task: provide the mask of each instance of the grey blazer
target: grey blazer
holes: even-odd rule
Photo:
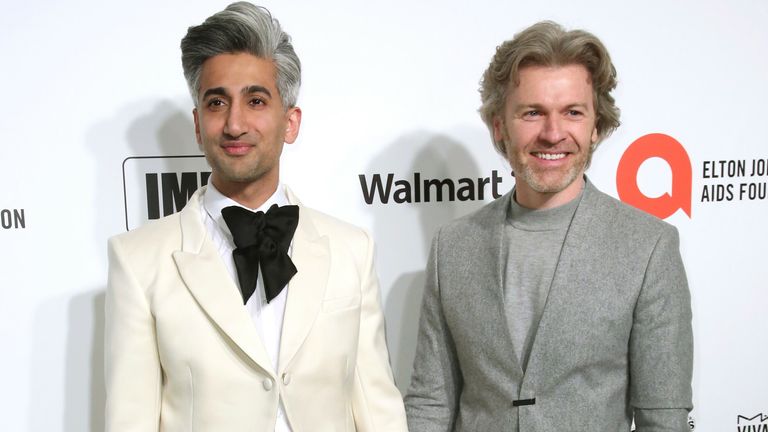
[[[687,431],[687,411],[691,410],[692,340],[690,297],[680,253],[676,228],[602,193],[588,181],[567,234],[531,350],[528,366],[524,372],[514,354],[507,323],[503,281],[505,263],[502,258],[503,228],[512,192],[475,212],[440,229],[434,239],[427,274],[413,376],[406,400],[409,431],[496,431],[547,432],[574,431],[597,432],[629,431],[634,417],[638,432]]]

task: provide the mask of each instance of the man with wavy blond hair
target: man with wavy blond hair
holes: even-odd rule
[[[610,93],[616,86],[616,72],[605,46],[592,34],[579,30],[567,31],[553,22],[542,22],[529,27],[499,47],[482,79],[480,116],[489,128],[495,148],[510,162],[516,182],[514,190],[476,212],[442,227],[433,241],[422,308],[414,373],[405,403],[410,431],[510,431],[533,432],[576,431],[629,431],[634,420],[638,432],[687,431],[687,412],[691,409],[692,343],[690,299],[675,227],[601,193],[584,175],[596,147],[619,125],[619,112]]]

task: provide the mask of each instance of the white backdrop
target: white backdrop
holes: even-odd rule
[[[652,132],[670,135],[682,145],[690,158],[691,216],[680,210],[666,219],[679,228],[693,299],[695,342],[694,413],[696,430],[719,432],[766,424],[761,414],[768,414],[768,334],[765,250],[768,233],[767,173],[750,176],[753,161],[758,168],[768,163],[765,113],[768,96],[768,3],[764,1],[645,1],[621,6],[614,2],[393,1],[376,3],[330,0],[323,2],[270,0],[264,3],[291,33],[304,67],[304,83],[299,101],[304,113],[300,139],[283,154],[283,178],[305,203],[371,230],[378,243],[377,256],[392,362],[400,389],[408,385],[429,238],[437,226],[483,205],[481,201],[366,204],[358,175],[393,174],[395,180],[421,178],[452,179],[501,176],[500,193],[513,186],[507,164],[495,154],[478,114],[478,80],[498,44],[532,22],[548,19],[592,31],[608,45],[619,73],[618,103],[622,110],[622,127],[598,150],[588,175],[598,187],[615,196],[618,161],[633,141]],[[0,189],[0,337],[0,429],[6,431],[99,431],[103,429],[103,307],[106,276],[105,239],[126,229],[126,214],[142,214],[144,174],[203,169],[198,159],[139,159],[146,156],[196,155],[190,104],[180,66],[179,42],[187,28],[227,5],[220,1],[47,2],[3,2],[0,18],[0,81],[4,95],[0,110],[3,185]],[[641,164],[636,181],[643,196],[658,197],[669,191],[680,174],[658,157]],[[719,172],[719,161],[744,161],[745,172]]]

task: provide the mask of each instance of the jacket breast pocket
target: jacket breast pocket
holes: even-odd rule
[[[360,305],[361,298],[359,294],[354,295],[341,297],[332,298],[323,300],[322,305],[322,313],[330,313],[348,310],[358,308]]]

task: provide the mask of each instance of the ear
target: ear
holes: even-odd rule
[[[194,121],[196,142],[201,150],[203,149],[201,136],[200,132],[199,115],[197,108],[194,108],[192,111]]]
[[[593,145],[598,142],[599,136],[597,129],[596,125],[593,129],[591,137],[591,144],[593,144]]]
[[[284,139],[285,143],[290,144],[294,143],[298,136],[301,122],[302,110],[298,107],[291,107],[286,113],[286,128],[285,135]]]

